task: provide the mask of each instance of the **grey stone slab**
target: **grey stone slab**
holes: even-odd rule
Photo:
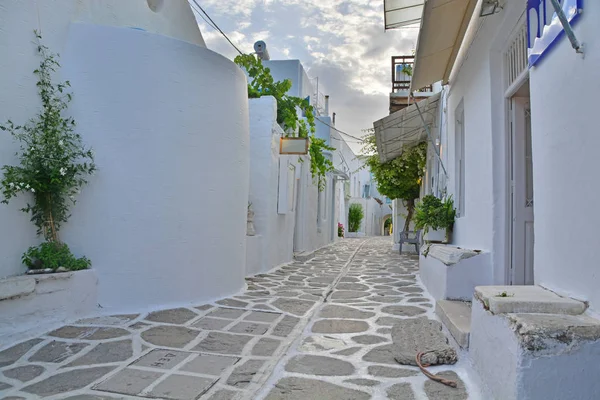
[[[222,372],[231,366],[239,362],[240,358],[236,357],[225,356],[210,354],[200,354],[188,362],[180,368],[180,370],[190,372],[208,375],[220,376]]]
[[[149,371],[126,368],[124,370],[120,371],[106,380],[94,386],[93,389],[113,393],[131,395],[139,395],[143,390],[149,386],[163,375],[162,373],[155,371]]]
[[[222,389],[217,391],[208,398],[208,400],[233,400],[238,393],[238,392],[225,389]]]
[[[371,395],[362,391],[346,388],[326,382],[312,379],[299,378],[293,377],[288,377],[280,380],[276,383],[274,388],[270,391],[265,400],[306,400],[311,399],[318,400],[367,400],[371,399]]]
[[[126,339],[128,340],[101,343],[99,344],[87,353],[68,364],[67,367],[87,365],[91,365],[108,363],[121,362],[126,360],[133,356],[132,340]]]
[[[377,329],[376,333],[383,335],[386,335],[391,334],[392,329],[387,327],[385,328],[381,328]]]
[[[194,353],[172,350],[156,349],[141,357],[131,364],[132,366],[154,368],[164,370],[170,370]]]
[[[265,362],[261,360],[249,360],[236,367],[226,381],[227,385],[232,386],[238,388],[245,388],[253,381],[255,377],[259,372]]]
[[[283,337],[287,337],[293,330],[296,327],[300,320],[299,318],[294,317],[286,315],[273,329],[271,333],[274,336]]]
[[[141,337],[147,342],[157,346],[161,346],[178,348],[182,348],[188,344],[196,338],[200,332],[196,330],[185,327],[172,325],[159,325],[151,328],[141,333]]]
[[[431,380],[427,380],[425,383],[424,388],[429,400],[468,400],[468,395],[464,383],[454,371],[443,371],[436,374],[437,376],[457,382],[457,387],[453,388]]]
[[[359,336],[355,336],[351,339],[357,343],[367,345],[379,344],[381,343],[388,342],[390,341],[386,338],[381,336],[371,335],[357,335]]]
[[[2,367],[13,364],[17,361],[34,347],[43,341],[42,339],[32,339],[13,346],[4,350],[0,352],[0,367]]]
[[[385,313],[394,315],[407,317],[411,317],[423,314],[427,311],[419,307],[411,306],[386,306],[380,310]]]
[[[406,365],[417,365],[415,358],[418,353],[424,353],[421,359],[424,364],[436,365],[441,364],[454,364],[457,360],[457,356],[456,352],[452,347],[448,345],[448,341],[442,331],[442,327],[440,322],[421,317],[421,318],[402,320],[393,326],[392,331],[392,338],[394,345],[394,358],[398,363]]]
[[[349,356],[354,354],[362,349],[361,347],[353,347],[342,350],[333,352],[332,354],[336,355]]]
[[[230,332],[247,334],[258,335],[262,335],[266,333],[270,326],[266,324],[264,324],[253,322],[248,322],[244,321],[238,323],[229,329]]]
[[[210,332],[207,337],[202,340],[193,350],[225,354],[235,354],[239,355],[242,354],[243,349],[247,343],[251,340],[252,336],[235,334],[216,332]]]
[[[319,311],[319,316],[323,318],[332,318],[355,319],[367,319],[375,316],[375,313],[362,311],[358,309],[350,307],[335,305],[326,305]]]
[[[303,316],[314,306],[315,302],[311,301],[295,299],[288,299],[280,298],[271,303],[271,305],[282,311],[298,316]]]
[[[103,316],[99,317],[82,319],[76,322],[77,325],[110,325],[112,326],[125,325],[140,316],[137,314],[124,314],[122,315]]]
[[[22,382],[26,382],[31,380],[39,376],[45,371],[44,367],[37,365],[32,364],[28,365],[17,367],[7,370],[2,373],[9,378],[18,380]]]
[[[115,400],[115,397],[104,396],[102,395],[84,394],[79,395],[71,396],[63,400]]]
[[[227,319],[221,319],[215,318],[205,317],[198,320],[200,321],[195,322],[192,326],[199,329],[208,330],[222,330],[226,326],[232,323],[232,321]]]
[[[436,302],[436,307],[435,312],[459,345],[463,348],[468,348],[471,324],[471,304],[466,302],[458,301],[440,300]]]
[[[370,289],[371,288],[367,285],[359,283],[338,283],[335,288],[337,290],[341,290],[362,291],[366,291]]]
[[[360,386],[372,387],[378,385],[382,382],[375,380],[361,378],[357,378],[359,379],[353,379],[345,380],[344,383],[348,383]]]
[[[304,352],[316,352],[327,351],[335,349],[342,349],[347,348],[347,344],[344,340],[326,336],[314,335],[305,338],[302,344],[299,348],[299,351]]]
[[[0,382],[0,390],[6,390],[12,388],[12,385],[9,384],[4,382]]]
[[[67,339],[90,340],[104,340],[122,337],[130,335],[130,332],[122,328],[114,327],[87,327],[65,326],[47,334],[50,336]]]
[[[129,328],[138,331],[144,329],[150,326],[150,324],[143,322],[137,322],[129,326]]]
[[[243,319],[247,321],[260,322],[270,323],[273,322],[278,318],[279,318],[281,314],[277,313],[272,313],[257,311],[253,311]]]
[[[320,320],[315,322],[312,328],[312,332],[317,333],[327,333],[331,334],[338,333],[357,333],[367,331],[369,327],[368,323],[364,321],[348,320],[324,319],[326,320]]]
[[[410,303],[428,302],[429,302],[429,299],[421,297],[415,297],[408,299],[407,302]]]
[[[326,376],[345,376],[352,375],[355,370],[354,366],[349,362],[330,357],[311,355],[300,355],[292,358],[285,366],[285,370],[289,372],[300,373],[309,375]]]
[[[75,355],[88,346],[90,344],[84,343],[72,343],[56,341],[52,341],[44,346],[29,358],[29,361],[37,362],[60,363]]]
[[[21,389],[21,391],[43,397],[72,391],[83,388],[104,376],[116,368],[112,366],[105,366],[103,367],[98,367],[79,369],[74,370],[57,374]]]
[[[207,314],[208,316],[228,319],[232,319],[233,320],[238,318],[242,316],[246,311],[246,310],[219,307],[219,308],[216,309]]]
[[[416,398],[414,392],[411,387],[410,383],[398,383],[388,388],[387,393],[388,399],[393,400],[415,400]],[[449,399],[444,399],[447,400]]]
[[[171,309],[156,311],[149,314],[145,319],[149,321],[162,323],[177,324],[179,325],[184,324],[189,321],[198,316],[196,313],[186,308],[174,308],[176,309]]]
[[[252,349],[251,354],[257,356],[272,356],[275,352],[281,343],[279,340],[270,338],[261,338]]]
[[[354,299],[359,298],[366,297],[370,295],[370,293],[365,291],[355,291],[335,290],[331,296],[332,301],[333,300],[337,300]]]
[[[224,306],[231,307],[246,308],[248,305],[248,303],[243,301],[238,300],[229,298],[230,299],[225,299],[217,301],[216,304],[218,304]]]
[[[214,307],[213,306],[208,304],[204,304],[206,305],[203,305],[195,307],[194,308],[200,311],[205,311],[209,310]]]
[[[401,297],[392,297],[376,296],[372,296],[374,297],[370,297],[366,300],[379,303],[388,304],[392,304],[399,303],[404,299]]]
[[[422,293],[424,292],[423,289],[422,289],[418,287],[402,287],[398,289],[398,290],[404,293]]]
[[[398,365],[394,358],[393,348],[393,344],[389,344],[376,347],[364,355],[362,359],[365,361],[383,364],[387,364]]]
[[[182,375],[175,374],[168,377],[157,385],[150,391],[149,396],[172,400],[183,400],[196,399],[211,388],[216,383],[217,379],[204,378]]]
[[[378,366],[368,366],[368,373],[373,376],[379,377],[398,378],[402,378],[406,377],[417,376],[419,372],[411,370],[404,368],[395,368],[376,365]]]
[[[403,320],[399,318],[387,317],[379,317],[375,322],[377,325],[382,326],[390,326],[390,327],[402,321]]]
[[[274,308],[271,307],[265,304],[256,304],[252,306],[253,309],[257,309],[266,310],[274,311]]]

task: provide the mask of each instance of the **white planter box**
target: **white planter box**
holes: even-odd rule
[[[365,233],[361,232],[346,232],[345,235],[346,238],[360,238],[365,237]]]
[[[0,343],[8,343],[21,337],[22,333],[29,331],[43,331],[56,324],[86,316],[97,310],[97,277],[93,269],[71,272],[19,276],[0,279],[0,291],[9,294],[0,298]]]
[[[424,236],[424,240],[426,241],[435,242],[444,242],[446,239],[446,229],[439,229],[437,230],[431,230]]]

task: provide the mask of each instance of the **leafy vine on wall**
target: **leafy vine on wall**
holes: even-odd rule
[[[315,122],[314,109],[307,100],[286,94],[292,86],[291,80],[275,81],[271,74],[269,69],[262,64],[261,60],[250,54],[238,55],[234,60],[236,64],[245,69],[249,76],[248,93],[248,98],[258,98],[262,96],[273,96],[277,103],[277,120],[287,137],[298,137],[310,139],[309,149],[311,174],[321,192],[325,188],[326,178],[326,173],[333,170],[333,165],[330,159],[325,156],[324,152],[336,149],[327,145],[326,141],[315,136]],[[298,109],[300,109],[304,117],[299,116]]]

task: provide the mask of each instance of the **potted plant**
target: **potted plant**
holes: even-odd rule
[[[338,222],[338,237],[343,238],[344,236],[344,226],[343,224]]]
[[[252,203],[248,201],[247,214],[247,231],[246,235],[249,236],[255,236],[256,234],[255,228],[254,225],[254,216],[255,214],[252,208]]]
[[[354,203],[349,206],[348,224],[349,226],[349,233],[353,233],[355,234],[359,231],[364,215],[362,204]]]
[[[455,219],[455,214],[454,203],[451,197],[443,200],[431,195],[427,195],[416,205],[415,209],[414,220],[416,229],[423,230],[425,240],[429,242],[442,242],[449,243],[451,240],[451,236]]]

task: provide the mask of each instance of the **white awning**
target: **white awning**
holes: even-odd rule
[[[384,0],[384,13],[385,29],[394,29],[409,25],[420,23],[423,7],[425,0]]]
[[[404,147],[410,147],[416,145],[422,141],[427,139],[427,132],[419,114],[419,108],[429,130],[432,130],[436,123],[441,93],[438,93],[428,98],[418,102],[418,107],[413,104],[382,119],[374,122],[374,126],[377,148],[381,163],[384,163],[398,157],[402,154]]]
[[[440,81],[447,83],[449,76],[478,1],[474,0],[428,0],[424,6],[423,15],[417,45],[415,62],[410,90],[415,90]]]

